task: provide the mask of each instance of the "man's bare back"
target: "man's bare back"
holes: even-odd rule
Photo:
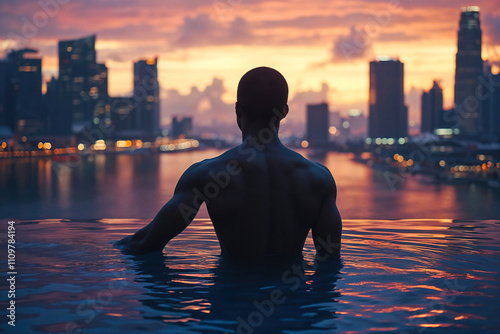
[[[335,204],[337,193],[335,182],[328,169],[320,164],[312,162],[282,145],[277,134],[278,126],[270,126],[266,123],[246,119],[245,112],[237,103],[238,124],[243,134],[243,143],[215,158],[202,161],[191,166],[182,176],[177,184],[173,198],[164,206],[150,224],[133,235],[123,239],[118,243],[130,249],[142,251],[155,251],[162,250],[167,242],[183,230],[194,218],[201,204],[205,202],[221,247],[222,255],[238,258],[251,258],[274,255],[281,256],[292,256],[301,254],[306,237],[311,229],[319,258],[330,258],[339,256],[342,224],[339,212]],[[278,121],[285,116],[288,111],[288,106]]]

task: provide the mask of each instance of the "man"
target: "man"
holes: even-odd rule
[[[179,180],[172,198],[159,212],[151,223],[134,234],[121,240],[117,244],[129,250],[145,252],[161,251],[168,242],[185,229],[195,216],[201,204],[205,202],[221,247],[222,255],[234,258],[255,258],[271,256],[289,257],[300,255],[306,238],[311,229],[319,260],[339,257],[342,223],[336,204],[337,191],[334,179],[326,167],[306,159],[299,154],[285,147],[278,138],[279,123],[288,113],[288,86],[284,77],[276,70],[264,66],[250,70],[239,81],[235,106],[237,123],[242,133],[243,143],[213,159],[208,159],[194,164],[186,170]]]

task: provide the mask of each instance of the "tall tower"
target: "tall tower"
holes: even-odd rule
[[[461,15],[458,36],[456,60],[455,83],[455,107],[458,113],[463,116],[461,120],[460,129],[461,133],[465,135],[476,135],[480,133],[481,129],[480,123],[479,104],[476,94],[476,90],[478,86],[478,80],[483,70],[483,62],[481,56],[481,39],[482,33],[480,28],[479,7],[475,6],[461,7]]]
[[[429,91],[424,91],[422,95],[421,112],[421,133],[433,133],[435,129],[442,127],[441,117],[443,112],[443,94],[442,89],[439,85],[437,81],[434,81],[433,86]]]
[[[380,138],[405,138],[408,134],[408,113],[407,108],[404,103],[404,65],[399,59],[386,56],[377,56],[374,61],[370,62],[370,67],[369,110],[369,137],[373,139]]]
[[[5,125],[9,127],[13,133],[20,135],[31,135],[40,134],[43,130],[42,99],[42,89],[41,58],[28,58],[24,56],[27,54],[35,54],[39,51],[32,49],[27,48],[18,50],[11,50],[8,54],[6,59],[0,61],[0,126]]]
[[[136,103],[135,120],[136,129],[140,130],[143,134],[153,136],[159,131],[159,92],[158,71],[157,67],[158,59],[153,57],[152,59],[142,60],[134,63],[134,99]]]
[[[65,123],[64,128],[66,133],[79,132],[84,128],[99,124],[100,119],[94,116],[100,111],[95,110],[108,100],[107,91],[107,70],[105,64],[96,64],[95,38],[95,34],[87,37],[75,40],[59,41],[58,47],[59,51],[59,86],[60,102],[58,114]]]
[[[329,129],[329,119],[328,104],[324,103],[314,105],[307,105],[307,139],[311,147],[315,147],[324,146],[328,143]]]

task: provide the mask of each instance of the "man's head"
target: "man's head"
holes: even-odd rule
[[[287,103],[288,95],[288,86],[284,77],[277,71],[268,67],[258,67],[247,72],[241,79],[238,85],[237,94],[236,112],[239,118],[245,117],[248,122],[268,123],[274,120],[278,121],[285,117],[288,112],[288,107]]]

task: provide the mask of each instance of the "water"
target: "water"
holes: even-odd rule
[[[152,155],[95,155],[76,162],[58,162],[48,159],[22,159],[0,160],[0,218],[31,219],[73,219],[132,218],[152,219],[156,213],[172,195],[176,182],[184,170],[192,163],[218,155],[221,151],[208,150],[187,153]],[[338,205],[343,218],[356,219],[476,219],[500,219],[500,189],[490,189],[480,185],[468,184],[451,185],[436,183],[431,179],[379,171],[352,161],[349,154],[330,153],[319,160],[329,168],[336,179],[338,190]],[[203,207],[198,218],[208,218],[207,210]]]
[[[171,197],[176,181],[187,167],[194,162],[217,155],[220,151],[208,150],[188,153],[155,155],[95,155],[73,164],[49,160],[21,159],[0,160],[0,223],[5,229],[7,218],[16,220],[16,333],[99,333],[159,331],[171,333],[320,333],[326,332],[353,333],[389,332],[397,333],[470,332],[496,332],[500,327],[498,300],[500,296],[500,191],[469,184],[452,185],[435,183],[429,179],[404,175],[389,175],[399,181],[390,184],[387,172],[372,169],[352,161],[348,154],[330,153],[319,160],[332,171],[338,186],[338,205],[344,220],[342,259],[339,263],[315,263],[312,242],[308,238],[304,251],[304,263],[235,267],[219,257],[219,247],[205,207],[201,209],[195,221],[182,233],[168,244],[163,254],[143,256],[123,255],[112,243],[146,225],[161,206]],[[1,248],[5,249],[5,231],[0,233]],[[0,332],[10,328],[4,320],[0,325]],[[8,296],[4,292],[0,297],[3,306]],[[6,256],[1,256],[0,263],[4,269]]]
[[[229,265],[219,258],[219,247],[209,219],[197,219],[166,247],[164,254],[136,256],[123,254],[111,243],[147,224],[147,220],[113,219],[95,220],[42,220],[17,222],[17,317],[15,333],[108,333],[156,331],[171,333],[319,333],[327,332],[352,333],[386,332],[397,333],[467,333],[471,331],[494,332],[500,328],[498,299],[500,295],[500,273],[498,265],[500,254],[500,221],[404,220],[344,220],[342,265],[336,262],[315,263],[313,246],[310,237],[305,245],[304,262],[295,267],[290,264],[245,268]],[[8,327],[3,321],[0,330]],[[7,294],[1,294],[2,303]]]

